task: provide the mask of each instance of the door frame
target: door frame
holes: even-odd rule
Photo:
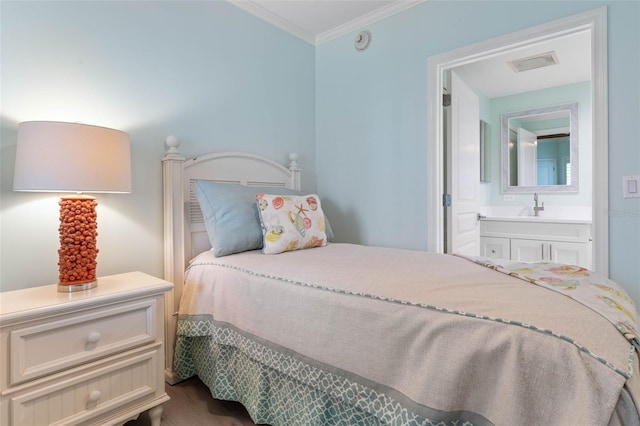
[[[457,49],[428,57],[427,83],[428,119],[429,126],[427,138],[428,190],[427,196],[428,212],[427,217],[428,251],[444,253],[444,219],[442,204],[444,174],[443,110],[442,106],[443,90],[443,75],[444,71],[463,65],[503,54],[512,50],[559,37],[586,31],[590,31],[591,39],[592,143],[593,160],[592,171],[592,238],[594,242],[592,246],[593,266],[594,270],[609,277],[609,229],[608,206],[608,105],[607,10],[605,6],[594,10],[582,13]]]

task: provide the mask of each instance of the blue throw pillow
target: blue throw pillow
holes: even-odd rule
[[[282,195],[303,195],[300,191],[283,188],[248,186],[204,180],[195,180],[194,185],[194,192],[198,200],[203,215],[208,236],[215,256],[218,257],[251,250],[261,249],[263,245],[263,236],[260,219],[255,196],[259,193],[264,193]],[[328,221],[325,216],[327,240],[333,241],[333,234]]]

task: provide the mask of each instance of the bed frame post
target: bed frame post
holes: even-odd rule
[[[165,380],[170,384],[176,384],[179,380],[175,375],[173,368],[173,358],[175,343],[178,305],[184,280],[185,261],[184,246],[184,222],[183,165],[185,158],[181,156],[178,150],[179,140],[174,136],[170,136],[165,140],[168,147],[166,155],[162,159],[163,166],[164,242],[164,279],[173,283],[174,287],[171,291],[165,294]]]
[[[289,153],[289,169],[291,172],[291,188],[299,191],[301,188],[301,183],[300,176],[301,170],[297,164],[298,154],[294,153]]]

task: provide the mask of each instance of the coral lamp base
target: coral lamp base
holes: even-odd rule
[[[59,277],[58,292],[73,292],[86,290],[97,286],[96,273],[96,259],[98,251],[96,244],[97,231],[96,208],[97,203],[94,198],[79,194],[60,198],[60,247],[58,251],[59,255]]]

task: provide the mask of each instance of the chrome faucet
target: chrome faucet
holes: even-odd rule
[[[539,216],[539,211],[544,211],[544,202],[542,202],[540,208],[538,205],[538,194],[536,193],[534,193],[534,200],[535,204],[533,208],[534,212],[534,216]]]

